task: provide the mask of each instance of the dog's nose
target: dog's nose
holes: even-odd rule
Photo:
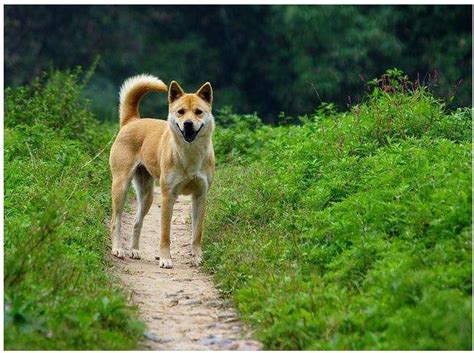
[[[192,120],[186,120],[183,125],[184,129],[187,130],[193,128],[193,124]]]

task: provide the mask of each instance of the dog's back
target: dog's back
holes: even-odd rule
[[[139,112],[139,104],[144,95],[149,92],[167,92],[167,86],[159,79],[150,75],[139,75],[127,79],[122,86],[120,92],[120,104],[119,108],[120,130],[112,147],[110,157],[110,165],[113,175],[122,174],[121,170],[128,171],[131,164],[144,163],[143,159],[149,160],[149,170],[155,178],[160,176],[154,172],[159,170],[155,154],[151,154],[148,158],[146,151],[153,151],[153,148],[145,148],[153,145],[157,146],[162,136],[167,131],[167,122],[163,120],[151,119],[141,119]],[[142,155],[143,150],[146,155]]]

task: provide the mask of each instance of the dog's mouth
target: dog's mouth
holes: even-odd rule
[[[190,127],[185,126],[184,130],[181,130],[178,123],[176,123],[177,126],[183,137],[186,142],[190,143],[195,140],[195,139],[200,131],[204,125],[205,124],[201,124],[200,128],[196,131],[192,126]]]

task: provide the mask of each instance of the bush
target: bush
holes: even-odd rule
[[[253,154],[259,149],[257,145],[262,143],[266,140],[258,137],[256,131],[260,132],[266,130],[261,121],[256,114],[240,115],[233,113],[231,107],[225,107],[216,113],[216,123],[218,127],[215,131],[214,146],[216,154],[217,163],[235,161],[244,157],[247,159],[257,157]]]
[[[471,233],[471,109],[447,112],[443,103],[433,97],[424,87],[408,86],[400,73],[393,73],[387,88],[378,81],[372,94],[362,104],[355,106],[347,114],[324,109],[302,119],[301,126],[265,128],[266,142],[259,141],[260,128],[245,131],[239,128],[236,133],[255,143],[260,149],[247,146],[250,163],[245,166],[237,163],[219,166],[210,197],[205,257],[207,269],[216,273],[216,278],[224,292],[233,297],[244,321],[255,327],[257,337],[270,349],[444,349],[471,349],[472,272]],[[231,137],[228,129],[225,141],[238,141]],[[225,143],[216,141],[217,149]]]
[[[5,278],[5,333],[5,349],[55,349],[133,349],[144,328],[137,318],[136,309],[128,306],[122,293],[112,284],[113,280],[108,273],[109,264],[105,256],[109,242],[106,221],[109,215],[109,197],[108,148],[114,133],[113,125],[99,124],[89,111],[87,103],[80,98],[82,87],[80,71],[69,73],[57,72],[34,81],[33,85],[6,90],[5,113],[5,147],[4,151],[5,171]]]

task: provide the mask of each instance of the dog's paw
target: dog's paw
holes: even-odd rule
[[[129,255],[130,258],[135,259],[140,259],[140,253],[138,249],[131,249]]]
[[[161,268],[165,268],[169,269],[173,268],[172,260],[168,258],[161,258],[159,262],[160,269]]]
[[[200,266],[202,263],[202,256],[194,256],[194,261],[193,259],[192,265],[196,267]]]
[[[125,255],[125,253],[123,249],[119,248],[113,248],[112,251],[112,255],[120,259],[124,259]]]
[[[202,249],[199,247],[193,247],[192,254],[192,255],[194,258],[193,262],[193,266],[200,266],[202,262]]]

